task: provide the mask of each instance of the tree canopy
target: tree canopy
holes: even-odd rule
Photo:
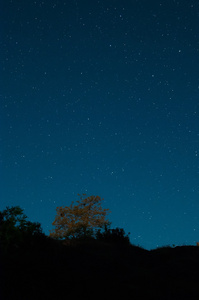
[[[53,223],[51,224],[55,227],[53,231],[50,231],[50,237],[59,239],[68,238],[76,238],[92,236],[94,235],[94,230],[101,228],[106,224],[110,223],[106,218],[107,213],[110,212],[109,209],[103,209],[101,206],[102,199],[98,196],[91,196],[87,197],[84,193],[82,198],[79,194],[80,198],[75,205],[73,201],[70,206],[62,207],[57,207],[56,210],[57,214]]]
[[[37,222],[32,222],[27,220],[27,216],[24,214],[23,209],[18,206],[14,206],[10,207],[6,207],[3,211],[0,212],[0,239],[1,245],[4,250],[6,250],[13,245],[17,246],[24,241],[29,237],[36,236],[42,236],[44,235],[42,231],[41,224]]]

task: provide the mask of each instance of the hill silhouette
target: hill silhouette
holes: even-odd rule
[[[11,245],[7,251],[1,251],[1,289],[0,299],[18,299],[22,300],[43,299],[70,299],[76,297],[80,297],[84,299],[107,299],[116,297],[122,297],[122,299],[176,299],[198,299],[199,291],[199,246],[164,247],[149,251],[142,248],[125,243],[93,239],[64,243],[42,235],[38,235],[24,240],[23,243]]]

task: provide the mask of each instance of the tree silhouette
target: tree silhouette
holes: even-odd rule
[[[23,213],[23,209],[18,206],[13,206],[11,207],[6,207],[6,209],[0,212],[0,238],[1,246],[5,252],[6,251],[7,251],[9,247],[19,247],[22,243],[27,241],[27,238],[31,238],[33,236],[41,236],[45,235],[42,232],[41,224],[37,222],[31,222],[27,220],[27,216]]]
[[[84,198],[80,196],[80,202],[79,200],[75,206],[73,201],[70,206],[62,207],[56,207],[57,214],[54,221],[51,225],[55,226],[54,231],[50,231],[50,237],[58,239],[69,238],[67,239],[73,238],[77,238],[94,237],[94,231],[102,227],[109,222],[106,220],[106,216],[110,209],[102,209],[101,204],[102,199],[98,196],[94,196],[84,197],[87,195],[83,194]]]
[[[123,228],[119,228],[111,229],[110,227],[110,223],[104,225],[104,231],[98,230],[96,234],[96,237],[98,240],[112,243],[117,244],[129,245],[130,243],[129,234],[125,234],[125,232]]]

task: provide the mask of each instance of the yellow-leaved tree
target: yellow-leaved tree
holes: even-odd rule
[[[69,238],[67,239],[74,238],[79,238],[83,237],[94,236],[96,230],[105,226],[105,225],[110,223],[106,218],[107,213],[111,211],[108,209],[102,209],[101,205],[102,199],[98,196],[91,196],[87,197],[84,193],[80,198],[80,200],[76,202],[76,206],[73,201],[70,206],[62,207],[57,207],[56,210],[57,214],[54,221],[51,225],[55,226],[54,230],[50,231],[50,237],[58,239]]]

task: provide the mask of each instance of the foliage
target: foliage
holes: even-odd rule
[[[6,207],[6,209],[1,212],[0,213],[0,237],[1,245],[4,250],[6,250],[11,246],[15,245],[17,247],[26,239],[29,237],[34,236],[41,236],[43,235],[41,227],[41,224],[36,222],[31,222],[27,220],[27,216],[23,213],[23,209],[18,206],[15,206],[11,207]]]
[[[120,244],[124,244],[128,245],[130,244],[129,235],[126,235],[124,229],[122,228],[118,228],[118,227],[114,229],[110,229],[110,222],[109,224],[105,224],[103,233],[99,229],[96,235],[96,238],[103,241],[108,242]]]
[[[6,209],[1,212],[0,213],[0,219],[1,225],[3,224],[12,227],[17,227],[19,228],[24,226],[27,216],[23,213],[23,209],[22,209],[18,206],[14,206],[16,207],[6,207]]]
[[[87,195],[83,194],[84,198],[80,196],[80,199],[75,206],[73,201],[70,206],[62,207],[56,207],[57,214],[53,223],[52,223],[55,227],[54,231],[50,231],[50,237],[58,239],[66,238],[70,239],[73,238],[77,238],[94,237],[95,233],[95,230],[100,228],[109,222],[106,220],[106,216],[110,209],[102,209],[101,204],[102,199],[98,196],[84,197]]]

